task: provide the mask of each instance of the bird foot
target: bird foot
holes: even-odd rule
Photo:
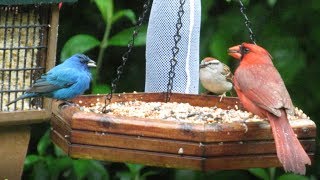
[[[216,102],[215,107],[218,107],[218,104],[222,101],[223,97],[226,97],[226,93],[227,92],[223,93],[224,94],[217,96],[221,98],[218,100],[220,101]]]
[[[223,98],[223,97],[227,97],[226,94],[226,92],[221,95],[219,95],[220,99],[219,102],[221,102]]]
[[[59,108],[62,109],[68,106],[77,106],[77,104],[70,101],[64,101],[63,103],[59,104]]]
[[[42,105],[42,98],[36,97],[37,98],[33,98],[31,101],[31,105],[34,107],[41,107]]]

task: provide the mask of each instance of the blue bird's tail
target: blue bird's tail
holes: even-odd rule
[[[8,106],[12,104],[17,102],[18,101],[26,98],[35,97],[39,94],[36,93],[26,93],[22,95],[16,99],[12,101],[5,105]]]

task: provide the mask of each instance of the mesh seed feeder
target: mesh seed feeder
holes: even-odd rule
[[[22,172],[23,161],[27,149],[30,136],[30,129],[25,125],[50,119],[50,111],[49,101],[41,99],[26,99],[18,102],[6,108],[6,104],[21,95],[43,73],[55,65],[56,53],[56,44],[57,40],[59,11],[58,6],[58,2],[74,2],[77,0],[0,0],[0,137],[5,145],[1,148],[0,153],[3,158],[0,164],[0,172],[1,178],[15,179],[19,179]]]
[[[32,103],[30,98],[18,102],[6,107],[7,103],[22,95],[24,91],[30,87],[34,80],[40,77],[40,75],[55,65],[56,53],[56,48],[59,12],[58,7],[58,2],[73,2],[76,0],[1,0],[0,3],[0,60],[0,123],[11,123],[11,124],[42,120],[49,119],[50,115],[49,111],[49,103],[40,99],[34,99]]]
[[[197,95],[198,83],[197,72],[193,73],[192,67],[193,59],[197,61],[196,68],[199,64],[198,56],[200,19],[200,1],[178,0],[153,0],[149,21],[146,50],[146,82],[145,93],[114,93],[122,72],[132,48],[134,40],[151,4],[149,0],[144,5],[144,10],[135,28],[132,41],[129,41],[128,50],[122,57],[122,63],[117,70],[117,77],[111,82],[112,92],[106,95],[89,95],[76,97],[73,101],[81,105],[82,107],[63,105],[63,102],[53,102],[51,122],[52,126],[51,135],[53,142],[63,149],[70,156],[76,158],[84,158],[108,161],[137,163],[155,166],[201,170],[236,169],[244,169],[254,167],[276,167],[281,166],[276,154],[276,150],[269,123],[265,120],[251,121],[246,121],[239,116],[237,121],[227,122],[219,121],[220,115],[211,115],[214,121],[209,123],[199,123],[187,122],[179,117],[175,120],[156,118],[147,118],[138,116],[132,117],[121,115],[107,114],[111,111],[106,105],[97,112],[83,112],[83,107],[89,107],[105,103],[110,105],[114,103],[133,105],[136,101],[162,103],[171,102],[176,103],[172,110],[177,109],[180,103],[188,103],[193,106],[207,107],[207,108],[216,106],[230,112],[242,107],[237,97],[228,97],[219,102],[220,97],[205,95]],[[306,151],[312,157],[315,151],[316,128],[314,122],[305,117],[290,122],[292,126]],[[139,110],[128,110],[129,113]],[[156,105],[155,110],[160,109]]]

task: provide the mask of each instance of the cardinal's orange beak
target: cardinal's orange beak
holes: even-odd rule
[[[242,55],[241,56],[240,47],[242,46],[238,45],[236,46],[234,46],[228,49],[228,54],[236,59],[240,60]]]

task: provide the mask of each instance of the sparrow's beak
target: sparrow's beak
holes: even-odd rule
[[[96,65],[95,61],[91,60],[89,60],[88,64],[87,62],[88,67],[96,67]]]
[[[228,49],[228,54],[236,59],[240,60],[242,55],[241,56],[241,52],[240,47],[242,46],[238,45],[236,46],[234,46]]]

